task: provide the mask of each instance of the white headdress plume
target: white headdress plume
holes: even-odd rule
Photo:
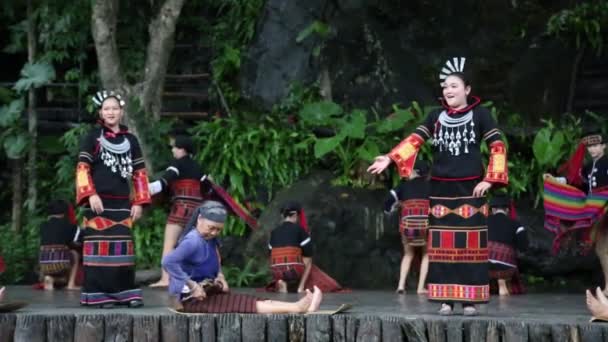
[[[120,107],[124,107],[125,105],[125,101],[123,100],[121,95],[113,91],[109,91],[103,90],[104,91],[99,91],[92,97],[92,101],[99,107],[101,107],[103,102],[108,98],[111,97],[115,98],[118,100]]]
[[[447,60],[444,67],[441,70],[439,76],[441,86],[444,81],[451,73],[458,72],[463,72],[466,59],[465,57],[456,57]]]

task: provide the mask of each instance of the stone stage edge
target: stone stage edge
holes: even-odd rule
[[[168,310],[166,291],[144,288],[144,307],[136,309],[121,308],[109,309],[83,308],[78,303],[79,293],[60,290],[52,292],[36,290],[26,286],[8,286],[7,300],[21,300],[29,302],[29,306],[13,313],[0,313],[0,341],[21,341],[25,342],[48,341],[280,341],[491,341],[499,342],[526,341],[608,341],[608,323],[590,323],[585,303],[584,293],[550,293],[521,295],[502,298],[494,296],[489,304],[478,307],[481,315],[474,317],[453,316],[445,317],[437,315],[438,304],[428,302],[425,297],[414,294],[398,295],[388,291],[353,290],[349,293],[325,294],[321,309],[333,309],[343,303],[354,304],[350,312],[333,315],[269,315],[235,314],[179,315]],[[253,289],[232,289],[236,292],[251,294],[270,299],[293,301],[299,297],[295,294],[270,294],[257,292]],[[456,313],[462,313],[461,306],[456,306]]]

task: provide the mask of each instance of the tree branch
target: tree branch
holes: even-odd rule
[[[116,33],[117,19],[119,4],[119,0],[95,0],[93,4],[91,21],[92,29],[92,33],[95,44],[100,76],[105,89],[118,89],[125,86],[125,81],[121,72],[120,59],[116,42]]]
[[[150,39],[147,49],[143,88],[141,99],[144,109],[148,113],[152,113],[157,121],[160,117],[162,102],[162,91],[169,60],[174,44],[174,38],[176,25],[185,0],[166,0],[163,4],[157,16],[150,23],[148,28]]]

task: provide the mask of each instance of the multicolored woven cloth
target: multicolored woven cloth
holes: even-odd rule
[[[608,209],[608,188],[597,189],[593,193],[588,194],[573,186],[566,184],[562,184],[551,178],[544,180],[544,198],[545,220],[544,227],[556,235],[553,244],[553,253],[558,252],[560,245],[560,240],[565,236],[570,233],[581,230],[583,234],[581,243],[585,246],[589,246],[594,240],[594,235],[596,228],[599,228]]]

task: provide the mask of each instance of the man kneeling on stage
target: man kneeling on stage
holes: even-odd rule
[[[282,224],[277,227],[272,231],[268,247],[271,251],[270,262],[271,271],[273,276],[273,282],[267,286],[268,291],[289,292],[304,292],[306,283],[308,280],[312,266],[313,245],[309,234],[307,230],[306,224],[300,204],[295,202],[288,202],[281,208]]]

